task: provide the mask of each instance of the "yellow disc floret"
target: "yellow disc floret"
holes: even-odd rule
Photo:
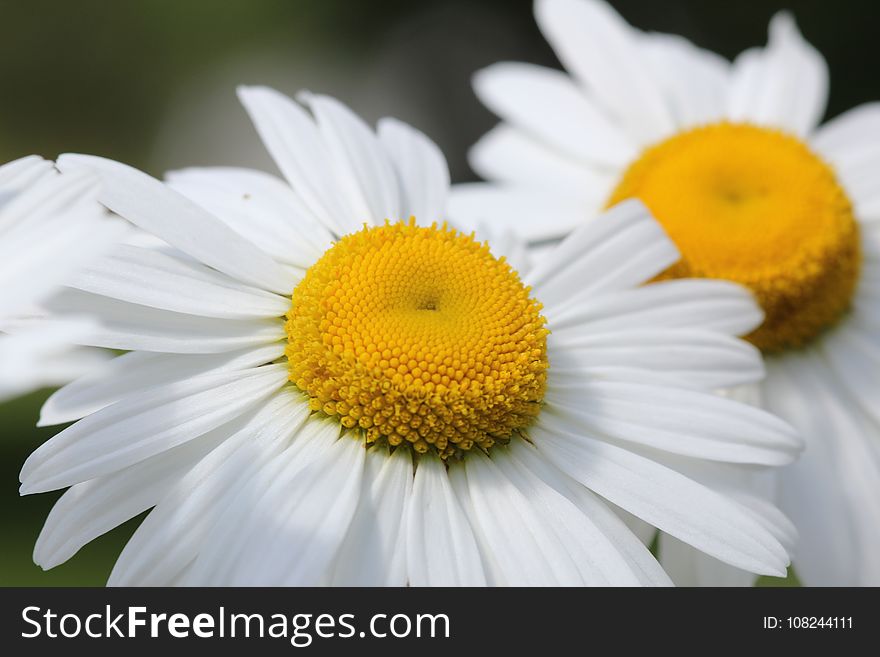
[[[683,258],[664,277],[703,277],[727,279],[749,286],[766,313],[765,323],[747,338],[765,352],[803,346],[836,321],[849,308],[859,272],[861,255],[858,229],[849,200],[831,168],[798,139],[781,132],[747,124],[719,123],[683,132],[651,148],[629,167],[609,201],[609,205],[634,196],[643,200],[679,248]]]
[[[294,291],[287,322],[289,378],[309,396],[312,409],[337,417],[346,428],[362,428],[367,443],[386,441],[391,445],[407,444],[421,454],[431,449],[443,457],[460,456],[476,446],[486,449],[526,427],[538,412],[545,392],[547,364],[545,319],[540,314],[541,308],[507,262],[493,257],[486,245],[445,226],[418,227],[413,220],[366,229],[342,238],[311,267]]]

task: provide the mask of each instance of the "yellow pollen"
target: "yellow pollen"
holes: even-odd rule
[[[407,444],[420,454],[432,450],[444,458],[459,457],[472,448],[489,449],[495,442],[504,441],[528,425],[538,413],[545,392],[547,363],[545,321],[536,302],[508,263],[491,255],[488,246],[444,226],[418,227],[412,218],[409,223],[389,223],[348,235],[331,247],[309,270],[294,290],[286,324],[289,379],[309,396],[312,409],[337,417],[346,428],[360,428],[368,444],[385,441],[392,446]]]
[[[644,201],[678,247],[683,258],[660,278],[705,277],[731,280],[749,287],[766,313],[765,322],[746,338],[765,352],[804,346],[848,311],[858,277],[861,260],[859,234],[851,203],[831,168],[798,139],[779,131],[750,125],[723,122],[683,132],[646,150],[628,169],[609,200],[609,206],[633,196]]]

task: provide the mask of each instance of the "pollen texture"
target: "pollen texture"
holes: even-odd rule
[[[311,408],[336,417],[347,429],[361,428],[367,444],[385,440],[392,446],[408,444],[419,454],[432,450],[444,458],[456,458],[477,447],[487,450],[498,441],[505,442],[531,422],[540,409],[546,386],[547,361],[545,320],[539,305],[504,258],[494,258],[486,245],[445,226],[418,227],[413,220],[364,229],[341,239],[312,266],[294,290],[286,324],[289,379],[309,396]]]
[[[800,140],[785,133],[748,124],[718,123],[681,133],[647,150],[629,167],[609,200],[609,206],[633,196],[644,201],[681,251],[682,259],[660,277],[664,278],[703,277],[732,280],[750,288],[765,312],[765,322],[746,338],[765,352],[801,347],[838,321],[850,306],[860,269],[861,257],[859,234],[850,201],[831,168]]]

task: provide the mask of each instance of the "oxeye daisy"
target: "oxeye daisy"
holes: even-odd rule
[[[63,387],[43,408],[43,424],[77,421],[34,452],[21,471],[23,494],[70,487],[54,507],[36,544],[35,561],[46,568],[63,562],[94,537],[152,507],[116,562],[109,583],[116,585],[350,585],[669,584],[666,573],[618,514],[620,508],[719,559],[755,573],[784,574],[792,527],[776,509],[725,491],[715,472],[790,463],[801,446],[790,426],[757,408],[711,394],[707,389],[755,380],[763,374],[757,350],[732,336],[760,322],[760,313],[746,290],[724,281],[671,281],[641,286],[678,259],[678,252],[638,201],[621,203],[604,222],[583,226],[532,268],[514,269],[499,250],[518,253],[508,237],[484,243],[444,223],[448,176],[444,158],[426,136],[394,120],[383,119],[376,132],[332,98],[305,94],[301,105],[267,88],[242,88],[239,95],[286,180],[241,169],[190,169],[168,175],[168,185],[121,164],[91,156],[62,155],[60,168],[100,175],[105,206],[164,241],[156,248],[128,246],[93,266],[52,302],[55,313],[88,309],[104,322],[95,344],[129,350],[108,369]]]
[[[33,314],[40,312],[39,304],[85,263],[105,249],[119,234],[119,227],[106,220],[97,201],[97,178],[83,174],[60,176],[49,161],[36,156],[29,156],[0,166],[0,401],[42,387],[66,383],[99,365],[108,357],[104,351],[74,347],[73,342],[94,327],[88,318],[79,318],[44,326],[32,321]]]
[[[557,238],[610,205],[629,198],[641,198],[680,249],[682,258],[660,278],[703,277],[736,281],[753,291],[767,318],[747,339],[765,354],[769,374],[756,393],[759,402],[797,427],[807,440],[805,457],[780,474],[782,507],[795,521],[801,534],[795,570],[807,584],[880,584],[880,377],[880,185],[880,105],[862,105],[820,126],[827,99],[828,75],[823,58],[802,38],[789,14],[773,17],[767,47],[745,51],[731,63],[674,35],[645,33],[629,26],[609,5],[595,0],[537,0],[537,23],[570,74],[527,64],[499,63],[476,74],[476,94],[504,120],[471,150],[472,165],[492,184],[465,186],[454,193],[451,210],[514,228],[533,243]]]

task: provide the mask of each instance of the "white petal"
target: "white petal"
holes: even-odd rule
[[[736,464],[704,461],[646,450],[640,450],[651,458],[652,454],[661,463],[705,486],[733,500],[776,538],[791,555],[797,543],[797,531],[791,520],[782,513],[774,504],[778,496],[778,473],[782,471],[776,468],[746,467]]]
[[[850,321],[844,320],[824,337],[819,348],[829,366],[849,395],[859,402],[866,412],[880,427],[880,409],[877,402],[880,397],[880,382],[876,375],[880,366],[880,331],[854,318]]]
[[[609,500],[662,530],[725,562],[752,572],[782,576],[789,561],[785,550],[773,536],[749,514],[733,502],[668,468],[615,446],[588,438],[563,437],[533,427],[530,431],[536,445],[555,465],[581,483]]]
[[[468,491],[467,502],[473,509],[473,529],[485,554],[490,555],[498,565],[503,584],[517,586],[580,585],[586,583],[572,555],[566,549],[574,537],[564,534],[558,534],[503,471],[482,453],[476,452],[468,455],[465,468]],[[578,513],[570,508],[567,515],[574,516]],[[565,500],[559,500],[560,507]]]
[[[584,92],[563,72],[530,64],[505,62],[495,64],[478,72],[473,78],[473,86],[480,100],[503,119],[531,137],[542,142],[561,156],[574,158],[585,164],[589,163],[616,168],[623,167],[638,155],[637,146],[606,116],[602,114]]]
[[[30,155],[8,162],[0,166],[0,189],[5,193],[17,193],[31,186],[41,179],[51,177],[54,169],[53,163],[37,155]]]
[[[95,329],[95,323],[87,318],[80,317],[49,322],[38,322],[19,333],[8,335],[0,331],[0,400],[10,398],[38,388],[63,384],[84,373],[100,367],[110,354],[102,350],[79,348],[70,346],[80,337],[89,335]],[[5,324],[0,329],[9,327]]]
[[[639,138],[642,144],[653,143],[672,132],[676,127],[671,110],[664,98],[660,87],[640,55],[638,32],[628,25],[610,5],[596,0],[538,0],[535,5],[536,19],[541,30],[566,68],[585,85],[594,97],[611,113],[625,125],[629,133]]]
[[[692,587],[702,586],[721,587],[752,587],[756,579],[755,574],[731,566],[709,556],[672,536],[661,532],[658,539],[658,550],[663,566],[677,586]]]
[[[472,586],[485,584],[485,577],[478,549],[469,523],[453,492],[444,466],[439,459],[427,455],[420,458],[416,470],[412,493],[407,511],[407,568],[409,583],[414,586]]]
[[[744,491],[731,491],[730,494],[760,522],[776,537],[787,551],[791,554],[795,552],[799,537],[797,530],[793,522],[777,507],[770,500],[760,496],[757,492],[748,489]],[[775,477],[771,495],[774,499],[777,495]]]
[[[281,317],[289,308],[290,302],[288,298],[242,284],[227,276],[199,263],[176,257],[150,249],[119,244],[112,253],[93,262],[68,283],[71,287],[128,302],[176,312],[207,317],[238,319]]]
[[[646,586],[667,586],[671,584],[667,575],[645,545],[624,523],[606,503],[552,465],[531,445],[523,441],[512,441],[509,452],[514,462],[566,498],[580,510],[586,520],[602,533],[607,541],[606,545],[597,537],[590,538],[585,545],[590,555],[584,555],[580,560],[582,564],[602,571],[609,582],[626,583],[634,575],[639,583]],[[619,560],[622,556],[628,567],[628,573],[621,572]]]
[[[240,86],[237,91],[238,96],[248,113],[265,146],[294,191],[321,223],[338,236],[346,234],[353,225],[353,212],[347,197],[340,194],[335,164],[312,117],[298,104],[286,96],[270,88]],[[369,217],[361,217],[359,221],[368,221]]]
[[[142,228],[204,263],[241,281],[274,292],[288,294],[293,286],[293,281],[288,273],[269,256],[202,208],[148,175],[126,165],[95,156],[68,154],[59,157],[58,166],[64,171],[89,171],[100,177],[103,184],[98,199],[110,209]]]
[[[546,407],[537,423],[551,430],[601,436],[643,445],[677,454],[718,461],[767,465],[782,465],[792,462],[802,448],[802,442],[795,431],[783,421],[759,409],[709,393],[649,385],[608,381],[583,381],[581,377],[555,373],[551,370],[546,398]]]
[[[880,102],[871,102],[860,105],[837,116],[817,129],[811,141],[814,148],[836,166],[841,167],[856,163],[865,151],[876,152],[876,145],[880,137]]]
[[[232,483],[236,492],[211,513],[212,526],[202,539],[197,558],[192,568],[188,570],[184,584],[191,586],[214,586],[257,581],[258,577],[273,576],[276,583],[286,583],[286,574],[276,567],[272,573],[263,572],[263,562],[268,562],[267,550],[284,549],[285,545],[273,546],[276,535],[285,530],[287,515],[284,511],[289,503],[296,505],[298,500],[287,500],[283,490],[300,476],[310,479],[314,474],[310,468],[314,463],[325,464],[339,454],[341,425],[331,418],[311,416],[299,430],[287,447],[269,459],[257,459],[261,462]],[[315,584],[325,580],[328,573],[321,569],[308,583]],[[327,546],[330,561],[339,545]],[[361,474],[358,470],[353,477],[358,491]],[[334,483],[341,488],[344,484],[334,477]],[[348,441],[356,447],[364,448],[356,441]],[[265,550],[257,557],[255,550]]]
[[[730,77],[730,64],[722,57],[710,51],[699,48],[681,36],[661,33],[650,33],[642,36],[641,43],[645,63],[659,82],[679,128],[687,128],[720,120],[724,117],[726,96]]]
[[[281,387],[287,379],[286,366],[270,365],[247,371],[203,375],[123,400],[81,420],[49,440],[31,454],[21,470],[22,494],[41,492],[61,488],[112,472],[199,436],[236,417]]]
[[[540,240],[560,238],[595,214],[604,200],[598,197],[594,207],[586,206],[578,198],[546,193],[542,191],[515,186],[480,183],[455,184],[451,189],[449,201],[449,216],[459,226],[474,229],[484,223],[512,230],[526,240]]]
[[[386,219],[401,219],[401,199],[394,170],[389,158],[375,134],[362,120],[343,104],[331,97],[304,92],[298,97],[311,108],[324,142],[334,161],[338,174],[337,184],[340,190],[346,190],[349,196],[353,215],[349,217],[349,230],[360,229],[364,223],[380,224]]]
[[[70,422],[100,410],[121,399],[179,381],[203,374],[245,369],[269,363],[282,356],[284,352],[284,343],[278,343],[259,347],[217,354],[196,354],[190,355],[144,352],[131,352],[118,357],[58,390],[47,399],[41,410],[38,426],[45,426]]]
[[[332,244],[332,236],[287,184],[274,176],[255,170],[226,167],[192,168],[168,172],[166,178],[168,186],[193,200],[278,261],[306,269]]]
[[[131,538],[118,559],[108,582],[112,586],[148,586],[169,585],[176,581],[204,547],[207,536],[214,525],[230,507],[242,499],[239,495],[241,484],[288,445],[290,439],[304,423],[309,414],[308,406],[299,393],[285,388],[267,401],[250,422],[202,460],[169,488],[163,498],[147,517]]]
[[[208,318],[162,310],[116,300],[68,288],[44,303],[46,310],[59,316],[83,314],[97,318],[100,322],[90,334],[77,337],[77,343],[116,349],[172,352],[177,353],[214,353],[268,344],[285,338],[284,322],[279,319],[257,319],[243,320]]]
[[[832,164],[854,206],[856,216],[862,220],[875,221],[880,220],[880,186],[877,182],[876,172],[880,166],[880,103],[867,103],[846,112],[819,128],[812,142],[816,150]]]
[[[46,569],[54,567],[68,560],[86,544],[156,504],[170,487],[188,470],[232,433],[241,422],[237,419],[197,438],[110,474],[74,485],[60,497],[49,514],[34,548],[34,562]]]
[[[501,123],[484,135],[469,151],[468,158],[471,166],[483,179],[542,190],[548,195],[559,194],[583,199],[584,208],[598,206],[610,193],[617,179],[617,172],[604,171],[584,164],[555,150],[539,140],[514,127]]]
[[[390,454],[387,448],[373,448],[367,451],[362,490],[356,512],[344,542],[336,558],[336,564],[329,583],[336,586],[402,586],[406,584],[404,529],[405,512],[413,482],[413,462],[408,450],[400,449]]]
[[[551,355],[554,371],[578,372],[584,368],[615,367],[643,368],[668,373],[699,387],[710,389],[738,385],[757,381],[763,378],[764,372],[760,352],[747,342],[713,331],[702,329],[680,329],[634,328],[602,333],[588,332],[573,327],[569,329],[554,329],[551,344],[565,349]]]
[[[467,460],[466,469],[471,501],[479,520],[474,526],[489,551],[502,566],[506,584],[544,585],[635,585],[640,582],[624,557],[580,510],[569,500],[518,463],[504,450],[500,450],[491,461],[485,457]]]
[[[828,70],[824,59],[800,34],[792,16],[784,11],[775,15],[770,23],[768,46],[763,50],[753,49],[745,52],[735,59],[729,101],[729,118],[738,121],[751,121],[761,124],[775,126],[804,137],[817,126],[825,111],[828,93]]]
[[[378,124],[378,134],[380,141],[394,168],[401,195],[401,205],[398,215],[402,220],[414,215],[420,224],[427,225],[445,219],[450,180],[448,167],[444,156],[435,143],[422,133],[404,123],[392,118],[382,118]]]
[[[532,286],[551,319],[557,310],[586,297],[629,288],[642,284],[675,263],[679,257],[678,251],[642,203],[636,200],[629,200],[619,204],[593,221],[585,223],[567,237],[554,251],[537,263],[524,279],[525,284]]]
[[[808,445],[803,457],[781,473],[781,506],[795,523],[801,538],[795,560],[795,570],[807,586],[843,586],[878,585],[880,581],[880,559],[876,548],[880,539],[880,509],[875,502],[880,488],[880,452],[877,424],[863,416],[833,375],[815,354],[790,354],[770,365],[764,391],[767,407],[791,421],[804,435]]]
[[[701,279],[680,279],[655,283],[634,289],[618,291],[590,299],[588,303],[574,305],[550,317],[550,328],[555,332],[568,327],[573,331],[608,332],[652,326],[658,329],[671,328],[691,328],[708,330],[734,335],[745,335],[763,322],[763,313],[748,290],[740,285],[725,281]]]
[[[21,191],[0,209],[0,286],[3,290],[0,300],[0,317],[21,312],[29,306],[40,302],[77,270],[121,238],[124,225],[108,220],[96,200],[98,182],[94,176],[79,173],[75,175],[45,175],[36,183]]]
[[[364,444],[350,436],[344,436],[304,467],[287,467],[276,472],[271,486],[242,520],[240,530],[248,539],[232,565],[228,583],[233,586],[291,586],[314,585],[324,579],[343,541],[356,508],[360,494],[365,453]]]

